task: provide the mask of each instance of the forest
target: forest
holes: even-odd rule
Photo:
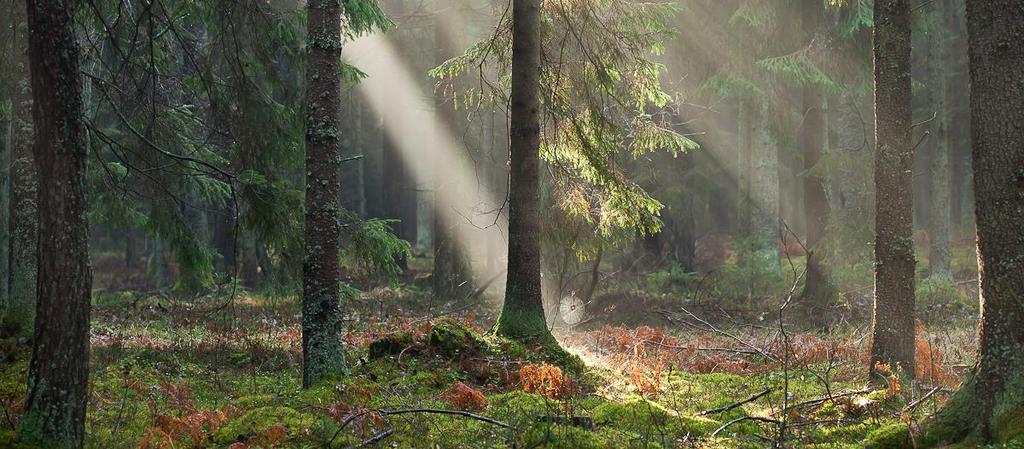
[[[695,448],[947,448],[1024,449],[1024,0],[0,0],[0,449]]]

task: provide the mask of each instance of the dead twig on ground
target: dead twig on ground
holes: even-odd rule
[[[700,412],[697,416],[704,416],[728,411],[754,401],[768,394],[772,391],[769,387],[762,391],[744,400],[721,407]]]

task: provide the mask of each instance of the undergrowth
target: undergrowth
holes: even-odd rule
[[[390,288],[368,292],[351,302],[342,331],[352,374],[303,391],[300,384],[301,336],[294,298],[244,296],[226,303],[222,297],[188,302],[160,296],[113,295],[98,299],[93,311],[91,391],[87,421],[87,448],[187,448],[343,448],[380,443],[380,447],[502,448],[506,447],[591,448],[760,448],[784,437],[787,447],[860,448],[873,437],[924,417],[942,393],[915,405],[913,401],[934,386],[954,387],[958,379],[937,338],[920,328],[919,350],[929,351],[933,376],[927,385],[866,389],[860,366],[863,344],[854,332],[828,338],[799,333],[783,344],[767,330],[732,328],[728,331],[682,334],[655,327],[608,327],[561,336],[562,344],[579,358],[552,358],[550,352],[490,335],[483,330],[494,320],[490,314],[426,312],[418,298]],[[29,351],[25,342],[5,341],[0,394],[0,448],[13,443],[24,396]]]

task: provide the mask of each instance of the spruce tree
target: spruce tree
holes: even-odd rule
[[[876,0],[874,4],[875,25],[873,35],[876,146],[875,153],[875,186],[876,196],[874,301],[869,371],[874,374],[879,363],[890,365],[893,370],[899,369],[910,376],[914,375],[915,287],[915,264],[913,235],[912,182],[913,150],[910,139],[911,123],[911,88],[910,67],[911,37],[911,12],[909,0]]]
[[[85,183],[87,150],[87,136],[83,118],[82,87],[73,3],[55,0],[27,0],[27,12],[35,127],[33,153],[39,170],[47,175],[39,178],[39,231],[48,237],[39,241],[38,283],[36,288],[37,310],[28,380],[28,392],[21,424],[20,438],[24,442],[44,447],[79,448],[83,445],[89,374],[89,339],[91,276]]]

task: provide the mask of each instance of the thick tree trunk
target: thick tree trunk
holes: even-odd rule
[[[549,341],[553,339],[546,325],[542,297],[540,269],[540,205],[539,154],[540,132],[540,59],[541,49],[540,0],[513,0],[513,31],[511,81],[510,175],[509,192],[508,270],[505,301],[495,329],[498,334],[522,340]]]
[[[876,203],[875,247],[875,289],[869,371],[874,375],[877,363],[888,364],[912,377],[914,371],[914,340],[915,318],[914,305],[915,261],[912,228],[912,179],[913,149],[910,142],[911,120],[910,44],[911,38],[909,0],[877,0],[874,5],[874,63],[876,150],[875,175]]]
[[[0,98],[0,102],[8,104],[0,104],[0,110],[4,111],[0,119],[0,323],[5,314],[9,301],[9,281],[8,277],[10,260],[10,171],[10,160],[12,143],[11,136],[13,118],[7,98]]]
[[[952,280],[950,261],[950,232],[951,218],[950,195],[950,173],[948,160],[947,135],[948,115],[946,105],[946,75],[943,65],[947,60],[944,49],[946,39],[941,22],[937,22],[930,31],[928,37],[928,46],[930,53],[928,60],[928,76],[930,105],[936,116],[932,127],[933,135],[930,140],[931,158],[930,162],[931,182],[929,197],[929,276],[933,281],[948,282]],[[932,5],[931,10],[937,9]]]
[[[305,256],[303,268],[302,330],[303,336],[303,386],[308,388],[333,374],[342,374],[346,369],[340,337],[340,283],[341,279],[339,253],[340,247],[340,206],[338,198],[339,118],[341,95],[340,65],[341,49],[341,5],[335,0],[311,0],[308,4],[308,63],[306,77],[306,133]]]
[[[33,135],[32,118],[33,102],[30,89],[30,64],[28,58],[28,35],[23,8],[15,8],[15,15],[16,31],[14,40],[16,72],[13,100],[14,111],[12,156],[10,171],[10,245],[8,281],[10,300],[3,319],[7,326],[19,334],[31,334],[36,302],[37,250],[37,202],[38,176],[32,152]]]
[[[1024,234],[1020,230],[1024,213],[1024,126],[1024,53],[1024,5],[1017,0],[979,0],[968,2],[967,8],[971,93],[971,118],[975,203],[981,300],[981,314],[979,330],[979,359],[971,377],[941,411],[931,430],[938,439],[953,442],[973,434],[988,442],[1003,442],[1022,435],[1021,417],[1024,413],[1024,319]]]
[[[807,262],[805,283],[801,301],[809,316],[817,318],[813,320],[821,324],[821,318],[828,316],[826,310],[835,293],[828,274],[821,262],[824,254],[824,246],[820,244],[827,228],[829,206],[825,191],[825,185],[818,166],[825,144],[825,119],[824,98],[818,85],[808,84],[803,87],[803,118],[800,130],[800,144],[803,157],[804,220],[806,232]],[[819,0],[804,0],[801,17],[803,29],[808,38],[808,45],[814,46],[825,4]]]
[[[86,172],[87,139],[83,122],[82,85],[79,67],[79,47],[75,33],[73,2],[28,0],[29,41],[34,109],[35,142],[33,148],[37,166],[46,176],[40,179],[38,195],[39,205],[39,229],[48,237],[40,240],[37,289],[37,311],[32,356],[29,368],[28,391],[20,435],[21,441],[45,447],[80,448],[83,444],[89,369],[89,335],[91,276],[88,245],[89,230],[85,215],[87,204],[84,184]]]

